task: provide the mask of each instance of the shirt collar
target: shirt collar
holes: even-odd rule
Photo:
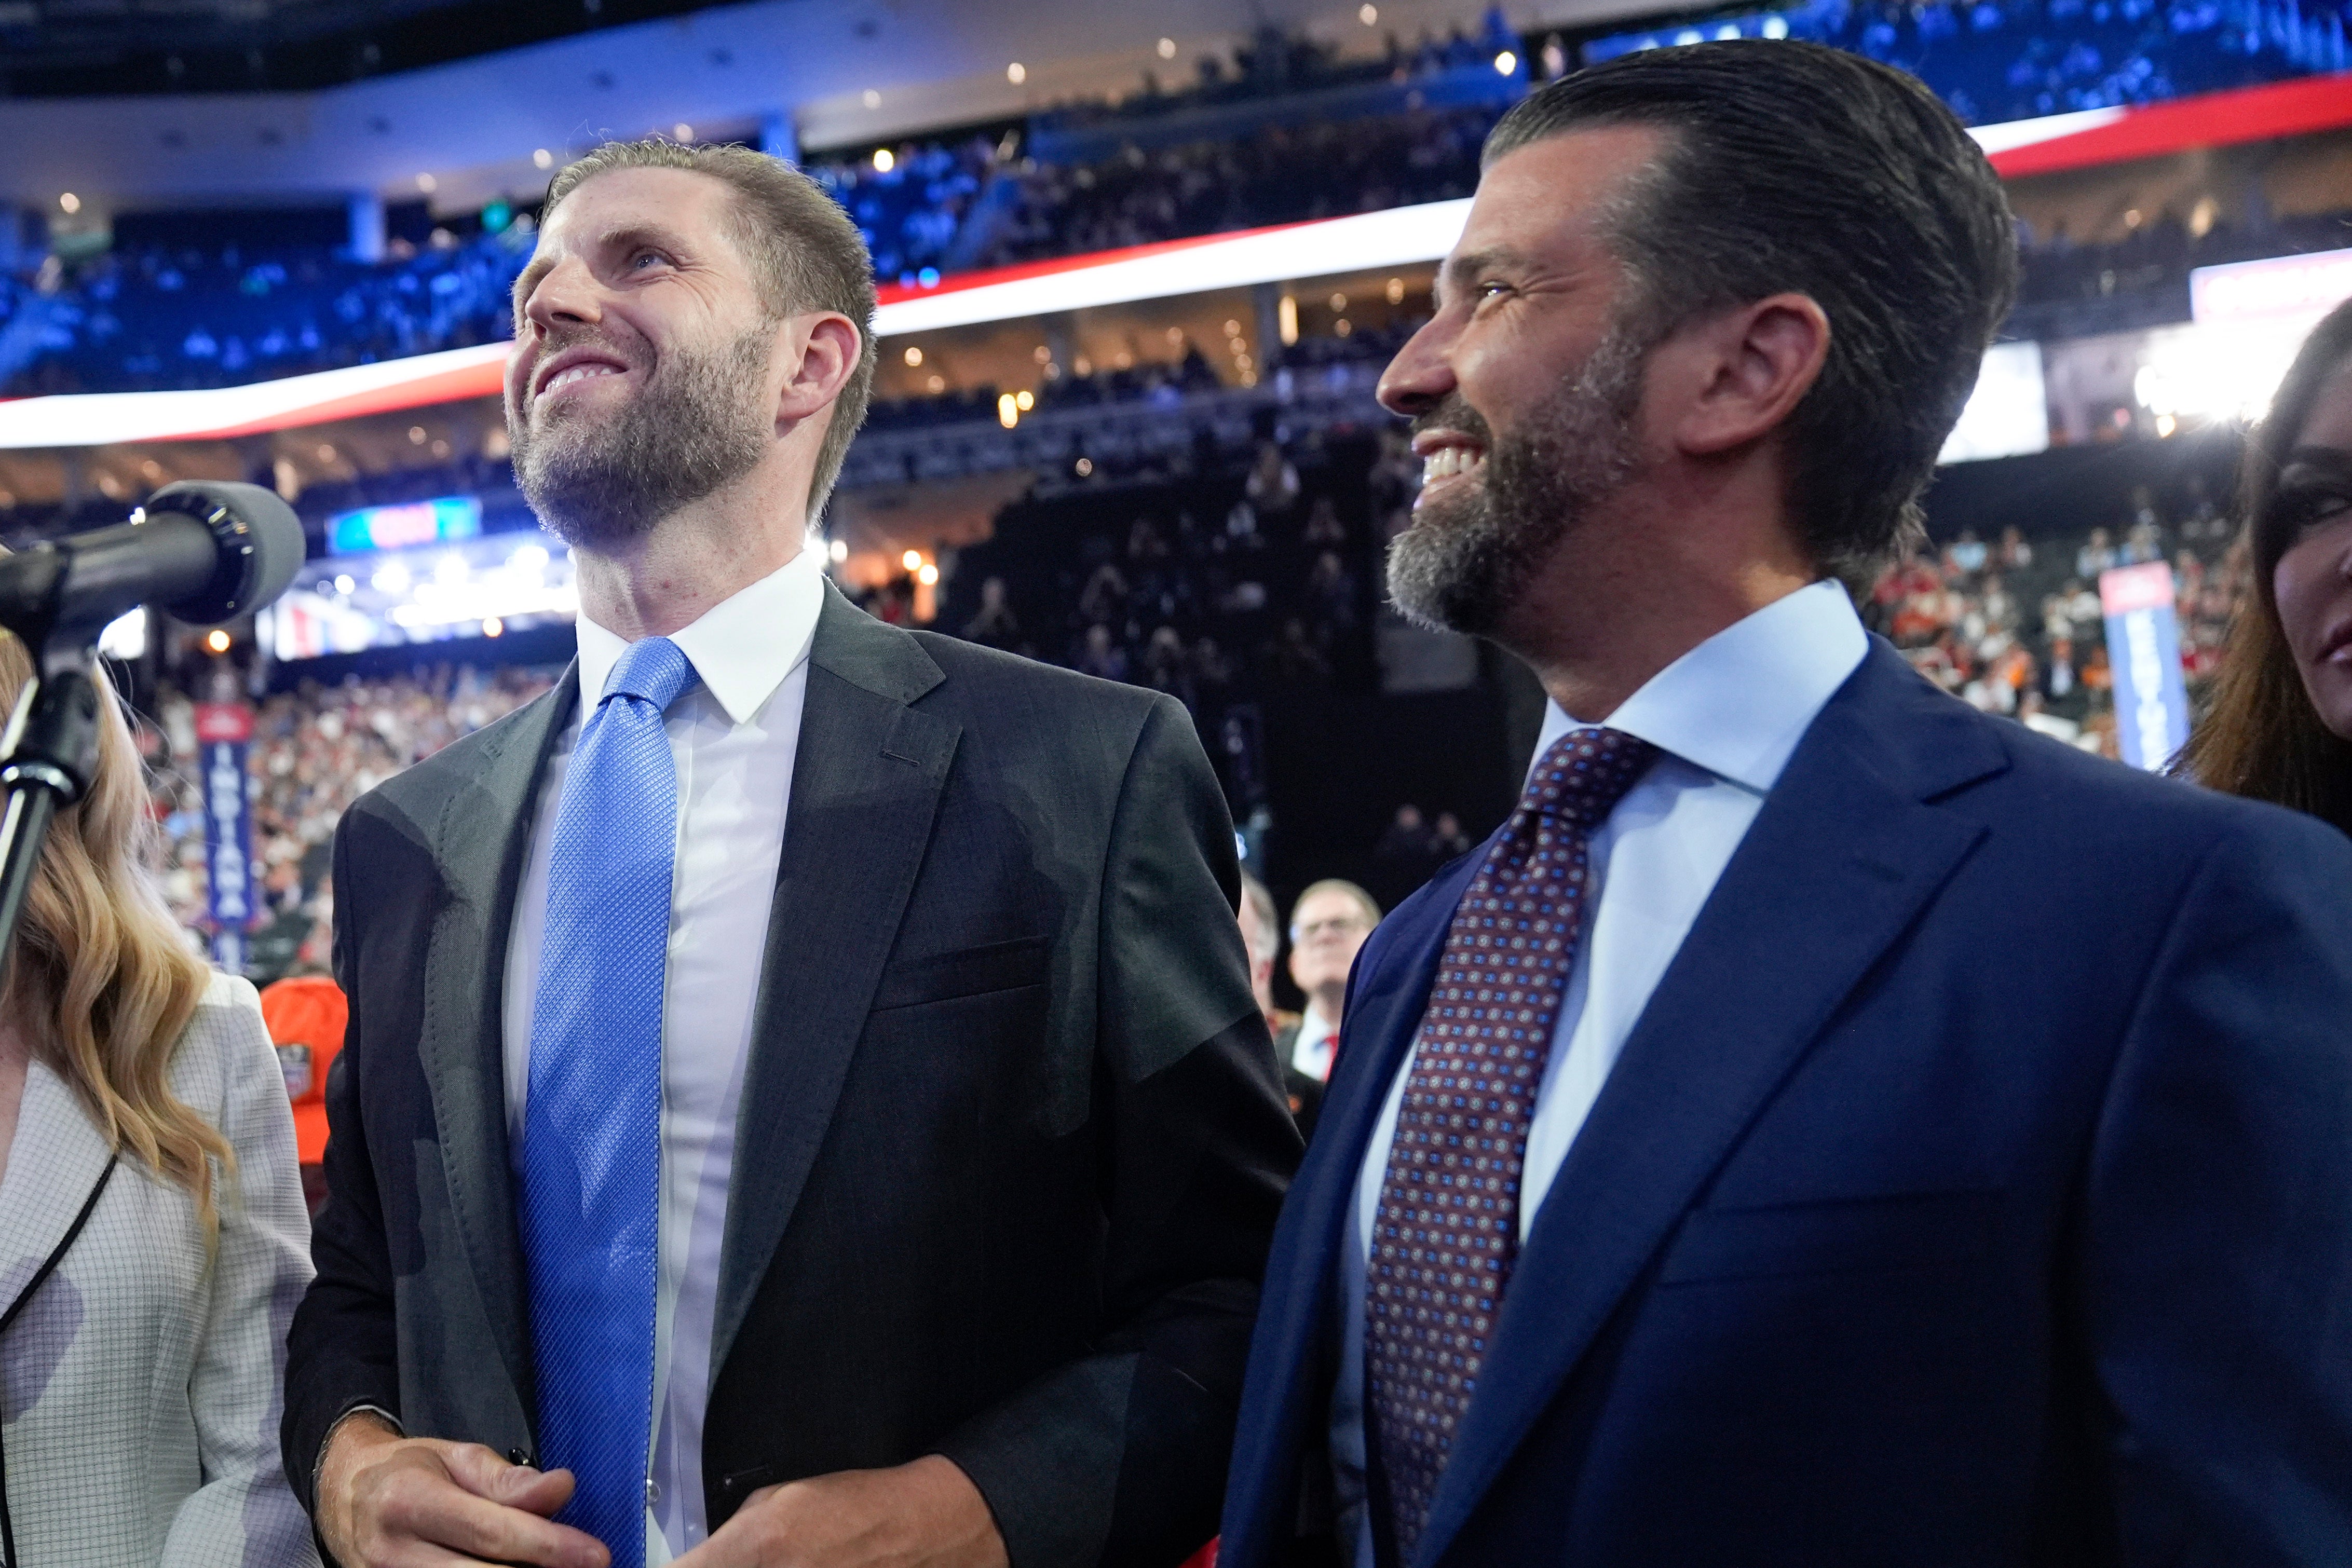
[[[1869,640],[1844,590],[1834,580],[1823,580],[1785,596],[1715,634],[1654,675],[1605,720],[1608,727],[1648,741],[1661,749],[1760,795],[1770,791],[1811,721],[1867,654]],[[1559,737],[1584,725],[1550,701],[1536,749],[1538,761]]]
[[[671,635],[703,683],[735,725],[751,721],[809,653],[824,597],[819,551],[804,548],[790,562],[713,606],[692,623]],[[623,638],[582,613],[577,623],[583,704],[591,708],[600,700],[613,669],[628,645]]]

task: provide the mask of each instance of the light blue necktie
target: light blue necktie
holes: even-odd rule
[[[698,677],[689,659],[667,637],[634,643],[620,659],[571,757],[555,818],[543,940],[532,1017],[520,1207],[537,1384],[539,1468],[572,1469],[578,1490],[556,1519],[595,1536],[611,1550],[613,1568],[641,1568],[644,1559],[658,1264],[662,1019],[677,827],[677,778],[663,713]]]

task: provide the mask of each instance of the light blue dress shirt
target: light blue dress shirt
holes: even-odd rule
[[[1866,654],[1869,642],[1845,592],[1836,582],[1819,582],[1782,598],[1713,636],[1654,675],[1604,721],[1610,727],[1651,742],[1664,753],[1591,837],[1588,861],[1598,893],[1566,988],[1530,1130],[1520,1196],[1522,1241],[1641,1013],[1807,728]],[[1342,1359],[1332,1403],[1330,1433],[1339,1541],[1351,1544],[1359,1568],[1373,1563],[1364,1478],[1362,1340],[1365,1264],[1404,1086],[1412,1070],[1410,1053],[1394,1078],[1357,1179],[1348,1243],[1341,1248]],[[1551,703],[1536,749],[1537,759],[1580,722]]]

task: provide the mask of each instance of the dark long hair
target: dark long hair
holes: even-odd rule
[[[2275,568],[2289,544],[2291,529],[2274,504],[2283,463],[2307,424],[2322,388],[2352,357],[2352,301],[2333,309],[2309,334],[2277,391],[2268,415],[2250,435],[2242,464],[2239,502],[2252,561],[2253,591],[2237,609],[2218,682],[2214,708],[2174,764],[2175,770],[2211,788],[2304,810],[2352,834],[2352,744],[2326,728],[2308,695],[2280,620],[2274,590]]]

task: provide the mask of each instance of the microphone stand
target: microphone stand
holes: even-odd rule
[[[47,639],[26,637],[26,644],[36,654],[37,673],[23,690],[0,744],[0,975],[13,957],[16,935],[47,829],[57,811],[79,802],[92,783],[98,751],[99,695],[92,677],[95,646],[47,647]]]

